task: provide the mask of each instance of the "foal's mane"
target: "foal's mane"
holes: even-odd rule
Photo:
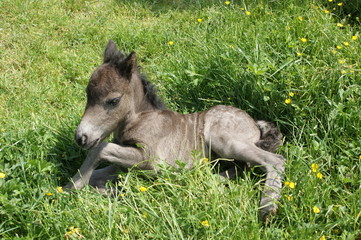
[[[146,100],[155,108],[158,109],[167,109],[166,105],[165,104],[157,94],[157,91],[155,87],[152,83],[148,81],[145,75],[141,74],[139,70],[139,66],[137,64],[136,69],[136,73],[141,80]],[[115,65],[116,66],[124,60],[126,59],[126,55],[117,50],[116,50],[112,52],[110,56],[105,56],[104,61],[104,63],[111,63]]]

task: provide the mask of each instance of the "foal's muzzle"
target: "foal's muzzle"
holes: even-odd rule
[[[75,139],[77,143],[80,147],[84,147],[87,144],[88,136],[84,134],[82,135],[78,135],[78,133],[75,134]]]

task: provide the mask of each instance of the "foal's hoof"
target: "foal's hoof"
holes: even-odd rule
[[[72,182],[67,183],[64,187],[63,185],[63,188],[66,192],[67,191],[75,190],[76,188]]]
[[[265,224],[269,223],[270,219],[276,214],[277,210],[277,205],[273,203],[269,203],[271,204],[264,206],[260,208],[259,213],[260,220]]]

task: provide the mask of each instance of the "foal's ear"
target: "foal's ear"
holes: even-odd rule
[[[124,76],[130,80],[133,73],[137,70],[137,66],[136,55],[134,51],[130,53],[124,60],[119,63],[119,69]]]
[[[104,55],[104,63],[110,62],[118,53],[117,47],[116,43],[111,40],[110,39],[105,50]]]

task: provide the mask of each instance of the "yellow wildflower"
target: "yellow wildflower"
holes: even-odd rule
[[[208,220],[205,220],[200,223],[205,227],[209,227],[210,226]]]
[[[290,104],[291,103],[291,99],[290,98],[286,98],[288,99],[284,99],[286,100],[284,101],[286,104]]]
[[[334,0],[329,0],[327,1],[332,2]]]
[[[7,177],[6,176],[6,174],[2,172],[0,172],[0,179]]]
[[[286,199],[289,201],[290,201],[294,198],[290,195],[285,195]]]
[[[174,42],[173,41],[169,41],[168,43],[170,46],[174,45]]]
[[[50,192],[46,192],[45,195],[50,196],[54,195]]]
[[[227,5],[228,5],[232,2],[228,1],[223,2]]]
[[[1,132],[5,132],[5,128],[1,128]]]
[[[341,70],[341,74],[346,74],[348,72],[345,70]]]
[[[337,61],[341,64],[344,64],[345,62],[346,61],[341,59]]]
[[[198,22],[202,22],[203,20],[200,18],[197,19]]]
[[[293,92],[289,92],[289,96],[292,97],[296,94]]]
[[[126,195],[123,193],[122,193],[118,196],[123,197]]]
[[[316,206],[313,207],[313,212],[317,214],[320,213],[320,209]]]
[[[201,161],[203,163],[209,163],[209,159],[207,158],[202,158]]]
[[[326,13],[330,13],[330,11],[326,9],[323,11]]]
[[[333,49],[331,51],[334,55],[335,53],[336,55],[337,51]]]
[[[339,23],[337,23],[338,28],[339,27],[343,27],[343,24]]]
[[[301,21],[303,21],[303,17],[302,16],[298,16],[298,20]]]
[[[336,48],[338,49],[342,49],[342,46],[337,45]]]
[[[352,36],[352,40],[354,40],[354,41],[358,39],[358,36]]]
[[[286,181],[284,184],[289,187],[293,189],[295,188],[295,183],[293,182]]]
[[[144,192],[148,190],[146,187],[141,187],[138,189],[142,192]]]
[[[305,38],[301,38],[301,40],[300,38],[301,42],[305,43],[306,41],[307,43],[307,39]]]
[[[316,175],[317,178],[322,179],[323,177],[322,173],[318,172]]]
[[[349,46],[349,43],[345,41],[342,43],[346,46]]]
[[[311,166],[312,172],[316,173],[319,167],[319,165],[317,164],[312,164]]]
[[[60,193],[63,193],[64,192],[62,187],[57,187],[57,191]]]
[[[242,11],[246,9],[242,7],[240,8]]]
[[[77,239],[85,238],[83,237],[85,236],[81,235],[80,230],[80,228],[77,228],[73,226],[71,226],[70,228],[69,226],[69,231],[65,234],[65,238],[68,239],[75,239],[73,238],[77,237]]]
[[[336,5],[341,6],[344,4],[341,2]]]
[[[322,235],[319,240],[326,240],[326,237],[323,235]]]
[[[302,56],[302,53],[298,52],[297,51],[297,56]]]
[[[250,11],[246,11],[246,15],[249,16],[251,15],[251,12]]]

